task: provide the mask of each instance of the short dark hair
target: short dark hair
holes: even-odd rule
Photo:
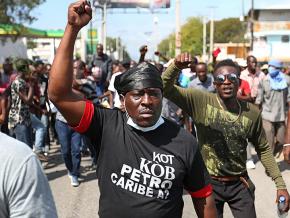
[[[199,62],[195,65],[197,66],[198,65],[204,65],[207,69],[207,64],[204,62]]]
[[[126,70],[130,69],[130,60],[128,59],[126,59],[122,61],[121,64]]]
[[[257,58],[255,56],[251,55],[247,56],[247,60],[246,58],[247,62],[248,62],[250,58],[254,58],[257,62]]]
[[[41,60],[36,60],[33,65],[35,66],[33,67],[36,67],[40,65],[44,65],[44,62]]]
[[[229,59],[224,59],[226,60],[223,60],[217,63],[214,68],[214,74],[218,69],[218,68],[226,66],[234,67],[236,69],[237,73],[240,73],[240,68],[233,60]]]

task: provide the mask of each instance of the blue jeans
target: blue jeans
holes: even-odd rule
[[[50,147],[50,143],[49,128],[49,116],[46,114],[42,114],[41,119],[41,121],[45,128],[44,141],[45,146],[48,150]],[[47,144],[47,148],[46,146]]]
[[[81,154],[80,150],[81,146],[81,136],[80,134],[76,132],[65,123],[61,121],[57,120],[55,126],[61,146],[61,150],[65,165],[68,171],[74,176],[79,176],[79,172],[81,159]]]
[[[20,141],[25,143],[26,144],[31,148],[32,148],[32,128],[29,124],[29,126],[22,124],[16,124],[16,125],[13,130],[13,134],[14,134],[16,139]]]
[[[38,152],[42,151],[44,150],[45,142],[45,127],[39,118],[37,118],[35,114],[30,113],[30,117],[32,124],[32,128],[35,129],[35,151]]]

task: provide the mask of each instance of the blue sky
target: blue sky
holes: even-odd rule
[[[109,10],[107,17],[107,35],[113,37],[120,36],[131,56],[134,60],[138,58],[138,48],[144,44],[148,44],[149,50],[149,57],[154,51],[154,45],[175,30],[175,0],[171,0],[171,8],[162,10],[164,13],[156,14],[149,13],[144,9],[141,10],[147,12],[146,14],[134,14],[128,13],[126,14],[116,13],[116,10]],[[240,17],[242,13],[242,0],[181,0],[181,24],[185,23],[188,17],[197,16],[205,16],[210,17],[210,7],[214,7],[214,19],[218,20],[229,17]],[[30,25],[32,27],[42,29],[64,29],[66,24],[67,10],[68,5],[75,1],[69,0],[46,0],[46,2],[34,10],[33,15],[39,19]],[[283,8],[290,8],[290,0],[255,0],[255,8],[259,9],[272,7]],[[100,32],[101,18],[100,11],[97,11],[96,15],[93,19],[93,27],[98,29]],[[244,0],[244,12],[247,13],[250,7],[251,0]],[[158,22],[154,26],[154,20]]]

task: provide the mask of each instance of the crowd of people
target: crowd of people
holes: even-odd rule
[[[245,62],[235,62],[229,59],[215,62],[217,54],[213,53],[213,68],[210,72],[208,63],[203,62],[187,53],[183,53],[173,58],[166,57],[159,52],[154,52],[163,62],[156,62],[146,59],[147,46],[140,47],[140,58],[138,63],[131,60],[115,61],[105,53],[102,43],[97,45],[97,52],[90,62],[86,63],[80,59],[72,59],[75,39],[80,29],[91,20],[91,8],[89,2],[82,0],[70,5],[68,13],[68,23],[62,40],[52,65],[39,60],[33,61],[21,58],[6,58],[0,76],[0,148],[6,143],[12,146],[0,155],[1,161],[0,172],[0,216],[6,217],[14,213],[22,215],[42,217],[57,217],[56,210],[47,180],[36,157],[42,162],[50,162],[49,149],[52,142],[60,144],[63,160],[67,169],[70,183],[75,187],[79,187],[81,157],[89,152],[92,159],[92,168],[96,169],[100,192],[99,213],[100,217],[139,217],[181,217],[183,205],[182,194],[185,188],[191,196],[198,217],[223,217],[224,204],[228,203],[234,217],[256,217],[255,206],[255,187],[248,175],[247,170],[256,168],[251,152],[253,147],[266,170],[266,174],[274,180],[277,190],[277,200],[281,195],[286,198],[285,212],[289,210],[289,195],[274,156],[284,154],[284,160],[290,164],[290,130],[289,126],[290,78],[281,61],[272,59],[267,65],[260,66],[256,58],[250,54]],[[31,209],[30,203],[35,204],[36,210]],[[15,170],[20,172],[15,180]],[[26,187],[20,190],[20,183]],[[25,200],[26,195],[31,196]]]

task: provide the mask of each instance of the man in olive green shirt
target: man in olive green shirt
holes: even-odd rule
[[[180,70],[187,67],[191,60],[191,56],[187,52],[176,57],[174,64],[168,67],[162,76],[164,88],[164,96],[176,104],[192,117],[196,125],[197,131],[197,135],[201,151],[208,170],[211,175],[219,217],[222,217],[224,204],[227,201],[233,213],[234,217],[256,217],[254,202],[254,186],[247,174],[246,165],[247,158],[246,153],[247,139],[252,142],[259,157],[267,172],[276,184],[277,190],[277,198],[282,195],[286,197],[287,203],[286,212],[289,208],[289,195],[282,177],[267,141],[265,135],[262,125],[261,115],[257,107],[250,103],[240,101],[235,97],[239,86],[238,76],[239,68],[233,61],[229,60],[222,61],[215,66],[214,73],[214,82],[217,94],[204,92],[194,89],[186,89],[173,85]]]

